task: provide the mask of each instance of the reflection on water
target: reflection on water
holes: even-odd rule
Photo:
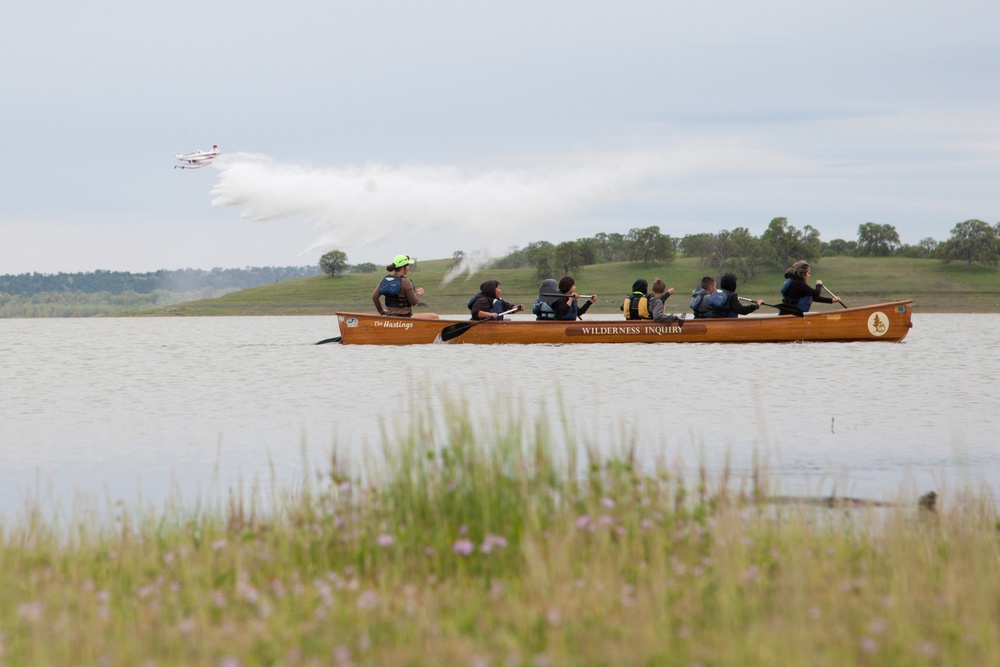
[[[996,355],[988,354],[1000,315],[917,315],[912,333],[903,344],[859,343],[748,345],[429,346],[390,348],[311,344],[336,334],[334,317],[0,320],[0,511],[9,514],[25,497],[41,495],[67,508],[78,490],[84,497],[160,505],[171,495],[188,501],[241,484],[299,484],[306,469],[322,470],[333,446],[356,462],[381,450],[383,428],[390,436],[413,423],[413,411],[439,409],[446,397],[464,401],[486,426],[493,427],[492,410],[527,424],[543,418],[561,433],[563,418],[573,435],[606,452],[634,442],[644,460],[663,459],[718,468],[728,458],[739,471],[763,460],[784,488],[874,496],[984,482],[995,492],[1000,486],[1000,450],[992,446],[1000,424],[992,394],[992,380],[1000,370]]]

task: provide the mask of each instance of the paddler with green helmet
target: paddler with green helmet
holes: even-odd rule
[[[439,315],[432,313],[413,314],[412,308],[418,304],[424,293],[423,288],[414,287],[413,283],[407,276],[410,267],[416,262],[407,255],[397,255],[386,268],[387,274],[377,285],[372,295],[372,301],[380,315],[399,317],[414,317],[428,319],[437,319]],[[384,299],[384,308],[381,300]]]

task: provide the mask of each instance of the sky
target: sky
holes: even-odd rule
[[[315,265],[325,251],[344,250],[350,263],[388,264],[397,253],[421,259],[450,258],[456,252],[496,256],[535,241],[559,242],[654,225],[673,237],[745,227],[758,236],[775,216],[820,230],[822,240],[856,239],[859,224],[893,224],[904,243],[947,239],[954,225],[967,219],[1000,220],[1000,1],[982,0],[715,1],[338,1],[178,0],[61,2],[36,0],[7,6],[0,27],[0,114],[5,159],[0,160],[0,274]],[[222,151],[215,165],[195,170],[174,169],[175,155],[215,145]]]

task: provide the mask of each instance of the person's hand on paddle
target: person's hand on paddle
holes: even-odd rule
[[[517,312],[520,312],[524,310],[524,308],[523,304],[517,304],[516,307]]]
[[[832,297],[832,303],[839,303],[841,300],[839,296],[836,296]]]
[[[424,289],[419,287],[415,287],[415,293],[418,297],[422,297],[424,294]]]
[[[764,305],[764,301],[762,300],[756,300],[755,303],[760,307]]]
[[[590,294],[589,300],[592,302],[596,302],[597,298],[597,295],[595,294],[591,295]]]

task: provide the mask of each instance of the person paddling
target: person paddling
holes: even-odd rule
[[[552,307],[555,312],[557,320],[575,320],[584,314],[597,299],[597,295],[590,295],[590,299],[581,306],[579,303],[580,296],[576,291],[575,279],[568,275],[561,278],[558,285],[559,291],[563,296],[557,299],[552,303]]]
[[[794,263],[785,273],[785,281],[781,288],[782,300],[783,304],[796,306],[804,313],[809,311],[813,302],[828,303],[840,303],[840,297],[829,298],[822,295],[822,280],[815,280],[815,288],[808,287],[807,281],[811,273],[809,263],[801,260]]]

